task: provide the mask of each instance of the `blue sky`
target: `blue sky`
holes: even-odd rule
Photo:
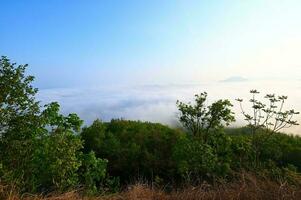
[[[57,100],[62,106],[63,113],[76,112],[88,123],[97,118],[108,119],[120,117],[162,122],[171,125],[176,119],[175,100],[190,100],[194,93],[205,91],[212,95],[210,101],[225,97],[232,101],[239,97],[247,98],[249,89],[255,88],[264,92],[293,96],[288,105],[294,105],[297,110],[301,111],[301,84],[301,1],[297,0],[209,0],[103,0],[51,0],[47,1],[35,0],[0,0],[0,55],[5,55],[20,64],[29,63],[28,73],[36,76],[35,86],[40,88],[39,99],[44,103]]]
[[[96,75],[105,82],[117,82],[123,81],[121,75],[129,76],[133,71],[167,65],[184,51],[183,47],[189,44],[189,31],[185,20],[189,17],[181,7],[181,3],[170,1],[49,1],[7,1],[2,3],[0,16],[1,28],[1,53],[9,56],[19,62],[27,62],[31,64],[31,71],[42,79],[40,87],[55,84],[62,85],[79,81],[87,82]],[[198,23],[202,26],[207,23],[204,17],[209,13],[202,6],[198,6],[200,12],[206,11],[200,19],[196,19],[188,23]],[[52,84],[53,77],[49,80],[48,75],[58,76],[61,80],[58,84],[57,80]],[[192,9],[197,10],[191,4]],[[72,77],[68,74],[72,71]],[[207,8],[211,6],[204,4]]]
[[[9,1],[1,0],[0,5],[0,54],[9,56],[13,60],[19,63],[26,63],[30,64],[29,72],[37,76],[36,85],[41,88],[84,86],[104,84],[117,84],[198,83],[203,81],[224,79],[228,76],[251,76],[246,78],[291,77],[290,73],[283,75],[284,68],[297,69],[301,64],[295,52],[300,49],[301,26],[300,1],[265,1],[261,0],[243,1],[191,1],[187,0],[141,1],[101,1],[97,0],[81,1],[74,0],[70,1],[65,0],[41,1],[37,0],[21,1]],[[256,69],[268,68],[265,75],[260,75]],[[267,74],[273,68],[279,71]]]

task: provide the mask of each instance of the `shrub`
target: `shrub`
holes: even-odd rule
[[[93,195],[99,192],[101,188],[101,181],[105,179],[106,175],[107,160],[96,158],[95,154],[92,150],[90,153],[84,154],[83,154],[81,158],[82,164],[79,171],[79,175],[81,180],[81,184],[84,186],[86,194],[91,195]]]
[[[232,168],[236,170],[245,169],[250,169],[253,167],[252,165],[254,158],[255,155],[252,146],[252,141],[250,137],[245,135],[237,135],[239,134],[231,136],[231,141],[232,161],[232,165],[231,163]]]
[[[179,174],[184,178],[190,182],[193,177],[193,181],[198,180],[202,178],[212,176],[217,162],[217,158],[213,151],[213,149],[208,145],[198,140],[194,140],[190,138],[184,138],[180,141],[179,141],[174,150],[173,157],[177,164],[177,169]]]
[[[196,140],[192,137],[186,137],[181,139],[177,144],[174,149],[173,158],[177,164],[177,169],[179,174],[184,178],[190,181],[196,181],[198,182],[203,179],[209,178],[222,177],[226,175],[230,172],[231,156],[231,141],[229,137],[222,133],[216,133],[209,136],[207,144],[200,140]]]
[[[98,120],[96,120],[91,126],[83,129],[81,136],[85,143],[85,152],[94,151],[97,157],[108,159],[108,171],[110,175],[120,177],[122,181],[134,181],[135,178],[146,178],[151,179],[156,176],[166,179],[170,179],[173,175],[175,171],[175,166],[173,161],[171,158],[172,154],[172,150],[177,141],[183,134],[179,131],[171,129],[166,126],[159,124],[135,121],[117,120],[113,120],[108,123],[104,123]]]
[[[41,139],[41,144],[36,150],[34,157],[34,174],[31,175],[36,177],[36,185],[39,191],[65,191],[78,185],[78,174],[77,172],[81,164],[80,156],[82,147],[82,143],[79,137],[69,132],[64,132],[56,131],[45,137]]]
[[[260,159],[264,144],[270,140],[272,135],[278,134],[280,130],[294,126],[299,125],[297,121],[293,118],[300,113],[293,109],[289,110],[284,110],[284,106],[287,96],[278,96],[278,97],[274,94],[268,94],[264,97],[268,103],[264,103],[256,98],[259,93],[257,90],[252,90],[249,92],[253,95],[250,100],[252,110],[251,114],[246,113],[243,108],[242,104],[243,100],[241,99],[236,99],[240,103],[241,111],[251,131],[252,137],[252,146],[254,150],[255,154],[254,161],[255,165],[260,165]]]

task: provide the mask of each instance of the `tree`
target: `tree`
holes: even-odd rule
[[[172,156],[173,149],[179,139],[185,135],[181,132],[160,124],[147,122],[120,120],[115,119],[110,122],[102,122],[99,120],[94,121],[91,126],[83,128],[81,134],[84,144],[85,152],[94,151],[97,158],[104,158],[108,160],[108,173],[112,176],[120,177],[122,183],[130,181],[136,178],[141,178],[141,177],[150,179],[158,176],[164,180],[169,181],[174,178],[175,164],[171,158]]]
[[[0,60],[0,159],[2,163],[2,167],[7,180],[16,182],[17,186],[20,182],[29,181],[32,170],[32,164],[31,162],[36,144],[36,136],[41,132],[38,128],[40,122],[38,118],[40,110],[39,104],[35,99],[35,94],[37,93],[37,89],[32,87],[31,83],[35,78],[32,76],[26,76],[25,72],[27,65],[16,65],[15,63],[11,63],[7,57],[2,56]]]
[[[187,181],[191,183],[195,181],[200,182],[202,178],[206,178],[211,177],[215,174],[216,170],[215,167],[217,166],[218,160],[217,156],[214,152],[212,146],[205,144],[201,141],[192,139],[193,138],[185,137],[180,140],[176,144],[173,152],[173,156],[172,156],[175,161],[177,165],[177,170],[180,175]]]
[[[234,114],[231,110],[232,105],[229,100],[219,100],[215,102],[208,106],[205,105],[207,97],[207,93],[205,92],[195,96],[195,104],[188,103],[188,104],[182,103],[184,102],[177,101],[177,106],[180,112],[179,120],[186,129],[191,132],[193,136],[200,137],[206,141],[208,134],[212,131],[217,130],[224,127],[224,125],[228,125],[235,120],[233,114]]]
[[[0,62],[0,177],[7,184],[12,184],[20,189],[20,192],[30,192],[56,190],[66,190],[79,184],[78,170],[82,164],[82,142],[79,136],[74,132],[78,132],[83,122],[76,114],[69,114],[67,117],[59,113],[59,104],[55,102],[45,105],[43,110],[40,106],[39,102],[34,98],[38,90],[31,85],[34,77],[25,75],[26,65],[17,65],[13,63],[6,57],[1,57]]]
[[[8,132],[8,129],[18,129],[23,128],[30,124],[35,123],[35,120],[27,120],[33,118],[34,118],[37,113],[39,113],[39,106],[37,102],[34,97],[37,92],[37,88],[34,88],[30,85],[34,78],[33,76],[26,76],[25,71],[28,65],[20,65],[16,66],[16,64],[11,62],[6,56],[2,56],[0,60],[0,137],[6,137],[5,133]],[[25,125],[21,127],[21,125]]]
[[[105,178],[106,174],[107,160],[98,158],[96,157],[94,152],[92,150],[90,153],[84,154],[82,156],[82,165],[79,171],[81,181],[84,185],[87,194],[91,195],[95,194],[100,191],[99,190],[100,182]]]
[[[34,172],[31,176],[35,178],[34,188],[43,191],[49,191],[53,190],[64,191],[79,184],[78,171],[81,165],[82,146],[82,142],[79,136],[73,133],[79,131],[83,121],[75,114],[70,114],[66,117],[59,113],[60,107],[58,103],[55,102],[45,105],[45,110],[40,115],[41,129],[46,133],[35,139],[39,145],[35,147],[35,151],[33,157],[33,165]],[[47,127],[47,131],[45,127]]]
[[[296,115],[300,113],[293,109],[289,110],[284,110],[284,106],[286,99],[287,101],[287,96],[277,96],[274,94],[268,94],[263,98],[267,99],[268,103],[266,104],[256,99],[256,95],[260,93],[256,90],[251,90],[252,97],[249,101],[251,104],[252,114],[248,114],[243,108],[242,104],[243,100],[241,99],[236,99],[240,105],[241,111],[246,120],[248,124],[247,126],[251,129],[253,147],[255,151],[255,162],[258,164],[260,153],[260,148],[273,134],[278,133],[281,129],[289,128],[295,125],[299,125],[297,121],[292,118]]]

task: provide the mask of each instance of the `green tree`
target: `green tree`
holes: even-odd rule
[[[106,131],[106,125],[100,120],[98,119],[94,121],[91,126],[87,127],[84,127],[81,133],[81,137],[84,141],[84,151],[87,153],[89,153],[92,149],[95,153],[96,151],[96,156],[99,156],[99,152],[101,152],[105,149],[111,150],[109,149],[111,148],[104,148],[105,143],[104,142],[105,140],[109,140],[105,137],[108,137]],[[112,141],[113,143],[110,142],[111,147],[112,151],[116,145],[114,145],[114,141]]]
[[[296,115],[300,113],[293,109],[289,110],[284,110],[284,106],[286,99],[287,101],[287,96],[277,96],[274,94],[268,94],[263,98],[267,99],[268,103],[266,104],[256,98],[259,93],[257,90],[251,90],[252,98],[248,101],[251,102],[252,114],[246,113],[242,105],[243,99],[236,99],[240,104],[241,110],[244,117],[252,131],[252,134],[255,135],[257,130],[265,130],[267,134],[273,134],[278,132],[282,129],[291,127],[295,125],[299,125],[297,121],[292,118]]]
[[[180,121],[183,125],[192,135],[181,141],[175,147],[173,156],[176,161],[178,170],[182,176],[190,177],[194,177],[194,181],[201,178],[208,177],[213,178],[217,176],[223,176],[229,173],[231,161],[231,141],[230,137],[224,134],[224,126],[229,124],[234,121],[234,114],[231,110],[232,105],[229,100],[219,100],[206,107],[207,93],[205,92],[195,96],[195,104],[190,103],[186,104],[177,100],[177,105],[180,112]]]
[[[35,98],[35,94],[37,93],[37,89],[32,87],[30,83],[34,80],[34,76],[26,76],[25,71],[28,65],[20,65],[16,66],[16,64],[11,62],[7,57],[2,56],[0,60],[0,134],[1,138],[7,138],[11,137],[21,139],[19,138],[25,139],[32,136],[35,132],[24,134],[24,129],[28,132],[28,127],[36,125],[37,122],[35,120],[36,116],[39,112],[39,105]],[[21,131],[20,134],[15,133],[13,136],[10,133],[11,130],[17,131]]]
[[[81,181],[81,182],[85,188],[87,194],[92,195],[97,194],[95,193],[99,192],[100,186],[101,181],[105,179],[106,175],[107,160],[101,159],[96,157],[94,152],[93,151],[89,152],[91,153],[83,154],[81,159],[82,161],[82,165],[80,168],[79,173]]]
[[[27,182],[30,182],[32,178],[31,175],[33,168],[32,163],[34,151],[37,144],[36,138],[41,134],[41,130],[38,128],[40,124],[39,116],[40,108],[38,103],[35,99],[35,95],[38,89],[32,87],[31,83],[35,78],[32,76],[26,76],[25,72],[27,65],[16,65],[15,63],[11,63],[7,57],[2,56],[0,60],[0,159],[2,163],[5,179],[11,182],[15,182],[16,185],[23,185]]]
[[[79,136],[74,134],[74,131],[79,131],[82,121],[76,114],[70,114],[66,117],[60,114],[59,113],[59,103],[52,103],[45,106],[46,109],[40,114],[40,120],[42,121],[45,134],[37,139],[40,145],[36,147],[33,157],[34,171],[32,175],[35,179],[35,187],[40,190],[47,191],[56,190],[63,191],[78,185],[79,180],[78,177],[78,170],[81,165],[82,142]],[[50,131],[45,130],[46,126]]]
[[[82,165],[82,142],[78,134],[74,133],[79,132],[83,121],[75,114],[69,114],[67,117],[59,113],[59,104],[55,102],[44,106],[44,110],[40,107],[39,102],[34,99],[38,89],[32,87],[33,76],[26,76],[25,72],[27,65],[17,65],[13,63],[6,57],[0,58],[0,170],[1,180],[8,184],[12,184],[20,189],[21,192],[31,192],[56,190],[63,191],[80,184],[78,175],[79,169]]]
[[[93,150],[98,158],[104,158],[108,160],[108,171],[111,176],[120,177],[121,182],[129,182],[136,178],[153,178],[157,176],[166,180],[172,179],[176,168],[175,164],[171,158],[174,146],[177,142],[184,134],[181,132],[160,124],[145,122],[121,120],[111,120],[111,122],[107,123],[96,120],[91,126],[83,128],[81,136],[84,141],[85,151],[87,153]]]
[[[255,152],[255,164],[258,165],[259,163],[260,155],[263,150],[263,144],[270,140],[272,135],[279,133],[281,129],[289,128],[295,125],[299,125],[297,121],[293,119],[295,115],[300,114],[293,109],[289,110],[284,110],[284,106],[287,96],[277,96],[274,94],[268,94],[264,97],[267,101],[267,103],[264,103],[256,98],[259,93],[257,90],[251,90],[252,97],[249,101],[251,104],[252,114],[248,114],[244,109],[242,105],[243,99],[237,99],[240,105],[242,113],[246,120],[251,131],[252,137],[252,145]]]
[[[209,133],[215,131],[224,127],[224,125],[228,125],[235,120],[233,114],[234,114],[231,110],[232,105],[229,100],[219,100],[215,102],[208,106],[205,105],[207,97],[207,93],[205,92],[195,96],[195,104],[188,103],[188,104],[178,101],[177,102],[177,106],[180,112],[179,120],[186,129],[191,132],[193,136],[199,137],[205,141],[207,140]]]
[[[185,179],[189,182],[198,180],[203,177],[210,176],[214,173],[214,169],[216,165],[217,161],[216,155],[215,155],[210,145],[204,144],[200,141],[189,138],[184,138],[180,141],[179,141],[175,147],[173,154],[173,159],[176,160],[178,173]]]
[[[247,135],[243,134],[244,135],[239,135],[239,131],[241,130],[236,130],[237,132],[237,134],[231,136],[231,142],[232,158],[232,162],[231,164],[232,168],[237,170],[240,169],[249,169],[253,167],[252,164],[254,163],[252,163],[254,159],[254,152],[252,146],[252,142],[251,138]]]

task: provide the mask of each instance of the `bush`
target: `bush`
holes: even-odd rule
[[[265,133],[258,132],[255,138],[250,134],[240,133],[241,128],[240,128],[231,130],[232,133],[236,132],[236,134],[230,134],[232,142],[231,147],[233,154],[233,160],[232,164],[235,169],[242,168],[252,170],[262,166],[266,166],[269,162],[273,162],[276,166],[281,168],[286,167],[290,165],[294,165],[299,172],[301,168],[301,163],[299,157],[301,158],[301,137],[289,135],[284,133],[279,133],[270,135],[268,139],[265,137]],[[259,163],[257,167],[254,162],[255,156],[255,151],[252,145],[254,139],[260,144],[260,148],[258,148],[258,154],[261,156],[258,158]]]
[[[81,180],[81,184],[84,186],[86,193],[87,194],[91,195],[95,194],[99,192],[101,188],[101,181],[105,178],[106,174],[106,172],[107,160],[100,159],[95,157],[95,154],[92,150],[91,152],[87,154],[83,154],[81,159],[82,161],[82,166],[80,167],[79,174]]]
[[[275,162],[279,167],[287,167],[288,165],[292,165],[296,166],[299,171],[301,168],[301,162],[299,158],[301,157],[301,138],[297,136],[292,136],[285,134],[279,133],[272,136],[267,140],[262,143],[261,154],[260,152],[261,157],[260,158],[262,162],[266,162],[267,160],[271,160]]]
[[[34,157],[34,173],[31,175],[36,177],[35,185],[39,191],[65,191],[78,185],[78,181],[79,181],[77,172],[81,164],[80,156],[82,147],[82,143],[79,137],[69,132],[61,132],[57,131],[41,139],[41,144],[36,150]]]
[[[108,159],[108,171],[110,175],[120,177],[122,182],[127,181],[135,181],[132,179],[142,178],[146,178],[150,180],[156,176],[169,180],[173,177],[175,170],[175,164],[171,158],[172,154],[172,149],[178,140],[183,134],[179,131],[171,129],[166,126],[159,124],[135,121],[117,120],[113,120],[108,123],[104,123],[97,119],[91,126],[83,129],[81,136],[85,143],[85,152],[94,151],[97,157]]]
[[[252,147],[252,140],[249,136],[243,135],[239,135],[239,131],[236,135],[231,136],[231,141],[232,161],[232,165],[231,163],[232,168],[236,170],[243,169],[251,169],[255,155],[255,153]]]
[[[189,138],[183,138],[176,146],[173,155],[173,159],[176,160],[178,173],[185,179],[190,181],[193,176],[195,180],[200,179],[206,177],[212,176],[217,162],[217,158],[212,149],[209,145],[203,143],[203,142]]]
[[[218,176],[224,176],[228,174],[230,170],[230,165],[233,158],[231,146],[232,142],[231,138],[222,131],[224,130],[218,130],[220,131],[216,131],[211,134],[210,135],[208,139],[208,145],[210,145],[213,150],[213,151],[217,158],[217,162],[215,168],[215,174]]]
[[[205,143],[201,140],[197,140],[192,137],[186,137],[179,141],[175,147],[173,155],[173,159],[176,161],[178,173],[184,178],[190,181],[199,181],[207,178],[222,177],[226,175],[230,172],[231,156],[231,142],[230,138],[221,132],[212,133],[208,139],[208,143]]]

